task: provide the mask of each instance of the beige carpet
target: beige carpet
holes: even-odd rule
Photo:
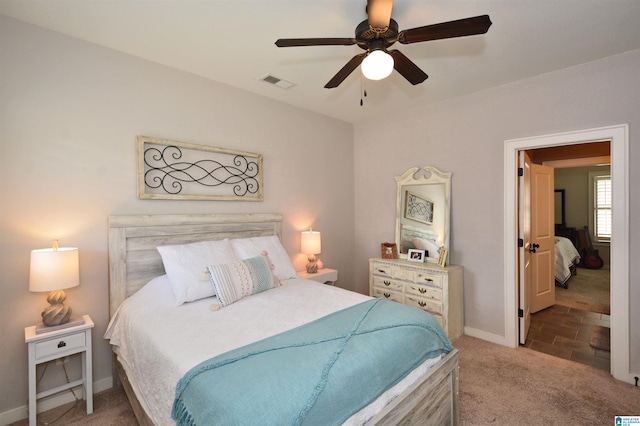
[[[594,269],[577,268],[577,275],[572,277],[569,281],[569,288],[566,289],[556,286],[555,290],[556,298],[556,304],[582,310],[599,313],[610,314],[610,292],[609,269]]]
[[[615,415],[640,415],[640,388],[613,379],[607,372],[524,348],[512,349],[464,336],[453,343],[460,353],[460,402],[461,424],[466,426],[487,425],[581,425],[613,425]],[[86,416],[84,403],[72,404],[49,411],[38,416],[39,424],[53,421],[71,407],[70,411],[52,425],[93,426],[112,425],[122,426],[137,425],[135,418],[122,389],[110,389],[96,395],[94,399],[94,414]],[[27,419],[13,425],[28,425]]]
[[[460,396],[461,418],[463,425],[504,425],[509,424],[532,425],[613,425],[615,415],[640,415],[640,388],[616,380],[605,371],[524,348],[513,349],[500,346],[464,335],[453,344],[460,350]]]

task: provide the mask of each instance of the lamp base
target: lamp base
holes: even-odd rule
[[[312,274],[317,273],[318,269],[318,259],[314,256],[316,255],[309,255],[308,258],[309,263],[306,266],[306,272]]]
[[[50,304],[41,314],[43,323],[47,326],[55,326],[63,324],[69,321],[72,311],[71,307],[64,303],[66,296],[65,292],[62,290],[54,290],[49,293],[47,300]]]

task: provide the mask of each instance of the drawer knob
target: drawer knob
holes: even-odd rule
[[[386,271],[382,269],[378,269],[379,274],[380,273],[384,273],[382,274],[386,273]]]
[[[389,281],[383,281],[384,285],[389,286],[390,286],[391,282]]]
[[[420,288],[417,290],[422,294],[426,293],[427,291],[426,289]]]
[[[420,301],[418,303],[420,307],[424,308],[426,305],[426,304],[427,303]]]
[[[392,295],[389,293],[383,293],[383,294],[385,298],[388,298]]]
[[[64,342],[63,340],[59,342],[57,346],[59,348],[65,347],[66,346],[66,342]]]

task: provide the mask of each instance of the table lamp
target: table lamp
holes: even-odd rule
[[[320,232],[314,231],[310,227],[309,231],[303,231],[301,234],[301,252],[308,255],[308,259],[309,263],[305,266],[308,273],[317,273],[318,267],[318,261],[315,255],[321,253],[321,236]]]
[[[71,308],[64,303],[66,296],[64,289],[79,286],[79,257],[77,248],[59,248],[57,240],[55,240],[52,248],[33,250],[31,254],[29,288],[30,292],[50,292],[47,299],[50,304],[41,314],[43,323],[47,326],[57,326],[68,322],[72,312]]]

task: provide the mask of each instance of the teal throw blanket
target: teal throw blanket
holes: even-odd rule
[[[191,369],[178,383],[171,416],[181,425],[338,425],[373,401],[387,389],[395,385],[425,360],[452,351],[452,346],[438,322],[429,314],[419,309],[383,299],[373,299],[340,311],[294,329],[228,352],[206,361]]]

